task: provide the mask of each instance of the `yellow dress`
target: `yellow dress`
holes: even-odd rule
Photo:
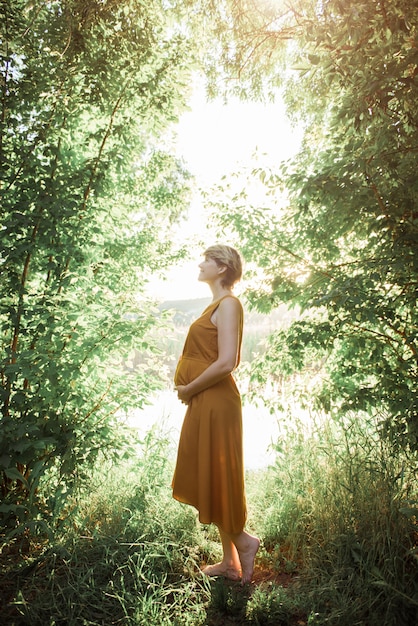
[[[205,524],[214,523],[227,533],[239,533],[243,530],[246,518],[246,505],[244,481],[241,398],[232,374],[192,397],[188,405],[181,432],[175,470],[172,485],[174,498],[181,502],[194,506],[199,512],[199,520]],[[219,305],[222,298],[207,307],[200,317],[191,325],[175,375],[175,384],[185,385],[192,381],[213,362],[217,359],[218,353],[217,327],[211,322],[211,317]],[[243,315],[241,306],[239,349],[242,341]]]

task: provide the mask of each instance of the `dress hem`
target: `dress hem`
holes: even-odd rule
[[[232,530],[224,528],[221,523],[214,520],[207,521],[202,519],[201,514],[197,505],[192,503],[173,494],[173,498],[177,501],[181,503],[186,505],[191,506],[197,510],[199,522],[204,525],[208,525],[213,524],[220,528],[228,534],[233,535],[239,534],[243,531],[245,527],[246,517],[245,517],[243,525],[241,526],[239,530]]]

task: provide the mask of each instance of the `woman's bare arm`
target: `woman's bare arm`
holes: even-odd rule
[[[179,399],[184,403],[188,403],[193,396],[207,388],[215,384],[230,374],[235,368],[237,364],[240,336],[239,338],[240,330],[241,306],[238,300],[229,297],[223,299],[220,303],[216,311],[216,316],[215,320],[218,331],[218,358],[201,374],[187,385],[180,385],[176,387]]]

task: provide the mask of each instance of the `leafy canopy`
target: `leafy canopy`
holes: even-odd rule
[[[170,10],[161,2],[56,0],[48,2],[9,0],[0,2],[1,70],[2,74],[0,151],[2,207],[0,232],[1,414],[0,459],[3,525],[12,533],[47,523],[61,509],[79,478],[86,478],[90,467],[99,454],[112,458],[127,444],[127,437],[117,425],[119,415],[130,407],[142,405],[164,378],[164,369],[153,338],[159,315],[142,293],[150,272],[162,270],[184,253],[170,240],[171,228],[188,205],[189,177],[182,164],[164,150],[161,135],[183,107],[188,73],[188,43],[172,23]],[[136,368],[127,364],[133,352],[138,353]]]
[[[316,378],[311,400],[339,415],[350,410],[378,413],[382,430],[397,445],[418,449],[417,390],[418,181],[416,174],[418,135],[418,87],[417,6],[400,0],[391,3],[371,1],[351,3],[335,1],[292,3],[284,13],[279,2],[266,5],[274,12],[274,36],[270,36],[266,22],[234,48],[245,21],[255,24],[267,10],[264,3],[226,3],[231,21],[227,47],[235,52],[223,67],[232,77],[240,67],[248,84],[255,86],[258,76],[268,74],[265,83],[276,84],[285,58],[286,71],[280,77],[290,114],[306,126],[302,150],[293,161],[277,167],[276,173],[256,172],[268,186],[269,203],[261,207],[249,204],[245,193],[222,197],[222,228],[233,228],[246,258],[262,270],[262,277],[249,295],[255,307],[266,311],[282,302],[301,308],[302,316],[288,330],[277,333],[255,367],[254,379],[267,379],[274,368],[288,375],[322,362],[321,376]],[[259,41],[264,47],[264,63],[258,60]],[[289,200],[283,204],[283,191]],[[243,55],[246,46],[252,51]]]

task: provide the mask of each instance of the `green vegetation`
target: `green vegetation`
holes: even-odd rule
[[[152,271],[160,271],[184,253],[171,239],[171,229],[187,205],[189,175],[172,155],[162,150],[160,135],[182,105],[186,44],[167,23],[171,16],[159,4],[122,2],[0,2],[2,72],[0,156],[1,164],[0,292],[1,400],[0,478],[2,526],[8,536],[30,528],[32,532],[49,532],[51,519],[63,507],[79,480],[85,480],[99,451],[107,457],[124,454],[128,443],[117,425],[117,414],[145,403],[149,394],[164,383],[160,356],[151,335],[161,322],[153,304],[142,294]],[[141,365],[130,372],[125,365],[134,349],[141,350]],[[42,501],[38,496],[38,486],[47,478],[50,492]]]
[[[173,465],[172,443],[161,433],[151,431],[138,447],[138,457],[118,467],[107,467],[103,461],[90,476],[90,485],[79,498],[73,513],[50,544],[29,534],[12,542],[2,555],[1,590],[3,623],[33,626],[51,624],[90,625],[118,623],[132,626],[142,624],[214,625],[218,624],[291,625],[313,624],[381,626],[411,626],[418,615],[418,571],[416,553],[416,485],[405,458],[395,461],[389,452],[369,430],[363,430],[354,418],[344,426],[325,421],[317,431],[308,433],[292,424],[277,444],[277,459],[273,467],[248,473],[249,525],[263,540],[255,574],[255,584],[245,587],[219,579],[209,580],[198,574],[200,564],[220,557],[216,531],[198,524],[193,509],[173,501],[169,487]]]
[[[266,10],[264,26],[259,24],[263,11],[254,18],[253,32],[242,14],[237,17],[236,38],[245,37],[241,27],[247,23],[246,45],[251,49],[257,37],[264,47],[266,66],[262,70],[249,53],[242,78],[251,81],[265,71],[265,81],[280,80],[291,114],[306,127],[303,145],[296,159],[270,171],[259,167],[250,171],[241,193],[225,184],[208,197],[220,219],[222,232],[226,231],[254,265],[254,287],[249,295],[255,309],[269,311],[284,302],[304,313],[291,327],[273,335],[266,354],[255,367],[257,378],[269,379],[272,370],[286,377],[321,364],[321,376],[317,378],[310,402],[337,416],[356,410],[379,416],[378,429],[395,445],[418,452],[418,355],[417,344],[418,228],[417,195],[418,96],[417,7],[399,0],[391,3],[368,1],[353,4],[330,0],[324,3],[298,2],[286,11],[276,10],[277,25]],[[256,177],[267,190],[262,205],[250,200],[247,190]],[[274,13],[274,3],[268,3],[269,10]]]
[[[1,201],[0,248],[0,455],[1,619],[8,626],[143,624],[240,624],[308,626],[414,626],[418,621],[418,542],[417,529],[418,379],[417,320],[418,179],[416,175],[418,136],[418,8],[405,0],[320,1],[232,0],[141,1],[131,0],[0,0],[0,179]],[[173,127],[186,104],[193,70],[205,74],[209,93],[263,100],[282,94],[292,119],[306,130],[300,152],[290,163],[249,167],[240,193],[236,176],[201,194],[223,237],[243,251],[253,280],[246,300],[253,316],[286,312],[286,324],[277,321],[268,339],[255,322],[247,336],[241,373],[246,398],[267,403],[282,425],[274,466],[248,474],[250,525],[264,541],[253,585],[245,588],[219,580],[205,581],[197,572],[200,563],[217,555],[212,529],[198,527],[193,511],[171,500],[172,447],[162,434],[150,433],[140,446],[121,418],[167,384],[179,338],[167,341],[167,318],[144,293],[147,281],[186,255],[187,241],[172,238],[188,209],[194,182],[170,149]],[[260,188],[259,201],[248,191]]]
[[[269,3],[258,12],[236,10],[232,29],[224,28],[222,42],[226,67],[240,69],[238,89],[254,91],[281,85],[291,115],[306,127],[302,148],[296,159],[272,170],[256,168],[249,172],[241,193],[225,184],[209,196],[224,229],[255,265],[253,290],[248,296],[256,310],[270,311],[283,302],[301,312],[292,324],[273,333],[261,354],[252,362],[250,397],[266,399],[274,412],[282,405],[295,419],[295,406],[302,406],[312,415],[324,411],[341,438],[323,429],[297,466],[290,463],[284,446],[277,449],[279,462],[284,461],[282,478],[272,491],[272,527],[285,509],[284,536],[291,536],[311,579],[310,597],[316,605],[310,623],[373,624],[378,614],[382,623],[416,624],[416,498],[418,365],[417,336],[418,234],[416,148],[418,143],[417,8],[402,1],[346,3],[331,0],[326,2]],[[267,191],[262,205],[250,200],[247,190],[257,176]],[[315,519],[315,524],[300,524],[299,505],[306,506],[304,521]],[[409,588],[397,586],[402,579]]]

